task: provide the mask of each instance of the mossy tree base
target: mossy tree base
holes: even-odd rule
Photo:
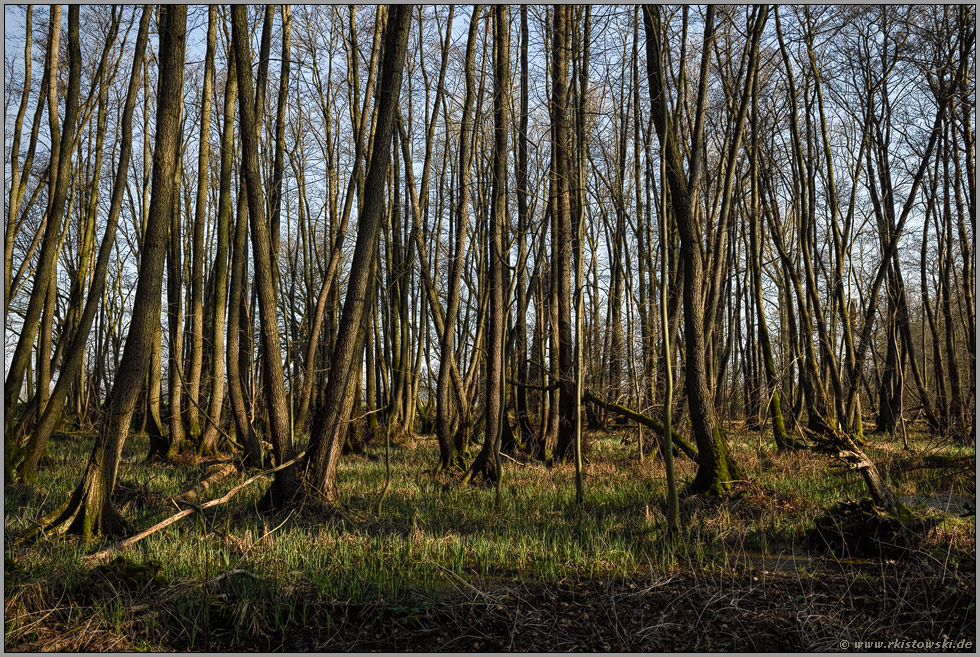
[[[129,531],[128,524],[112,504],[110,485],[106,480],[101,469],[90,463],[80,483],[67,503],[48,517],[43,524],[45,533],[60,535],[77,535],[86,540],[102,536],[123,536]]]
[[[202,430],[200,422],[198,418],[191,418],[187,431],[186,439],[189,444],[196,444],[199,442],[202,435]]]
[[[699,467],[695,478],[687,487],[684,492],[684,496],[696,495],[700,494],[718,496],[730,491],[733,483],[744,479],[744,473],[732,457],[721,429],[716,426],[710,431],[711,449],[700,449]]]
[[[770,418],[772,422],[773,436],[775,442],[778,450],[783,451],[797,451],[805,448],[806,446],[803,442],[792,436],[790,436],[785,427],[783,415],[781,407],[781,401],[778,389],[773,388],[770,404]]]
[[[461,471],[466,469],[466,463],[463,455],[454,451],[453,453],[445,458],[441,457],[435,469],[436,472],[446,472]]]
[[[444,431],[439,431],[437,421],[437,437],[440,455],[438,464],[434,470],[445,472],[456,470],[466,470],[470,454],[467,448],[470,433],[469,426],[464,419],[460,418],[452,422],[449,428]]]

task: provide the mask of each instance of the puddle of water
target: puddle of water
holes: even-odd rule
[[[906,495],[904,496],[898,496],[901,502],[907,506],[912,507],[928,507],[937,509],[947,513],[959,515],[965,513],[969,509],[975,508],[975,497],[971,496],[951,495],[939,495],[935,496],[921,495]]]
[[[745,550],[734,556],[735,561],[743,563],[750,569],[772,572],[795,572],[798,568],[811,565],[816,557],[805,552],[797,552],[789,554],[778,554],[752,550]]]
[[[792,553],[770,553],[754,550],[745,550],[731,557],[734,563],[743,564],[747,569],[775,573],[795,573],[798,569],[806,567],[825,567],[831,564],[837,564],[854,566],[871,565],[877,562],[871,560],[856,558],[836,559],[829,555],[799,551]]]

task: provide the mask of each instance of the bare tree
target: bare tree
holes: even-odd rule
[[[330,500],[336,496],[336,472],[353,401],[353,390],[348,386],[353,377],[352,365],[363,344],[367,289],[376,253],[376,247],[381,225],[384,189],[383,180],[387,176],[395,117],[413,8],[408,5],[398,5],[391,8],[386,28],[384,53],[380,73],[377,108],[377,122],[365,185],[364,205],[359,210],[357,238],[345,301],[334,349],[333,367],[321,407],[314,418],[306,465],[305,484]]]
[[[232,7],[232,37],[239,90],[240,137],[242,144],[242,160],[248,204],[256,289],[259,303],[264,386],[273,456],[277,465],[290,461],[295,457],[289,419],[289,409],[287,404],[278,325],[274,273],[272,262],[272,247],[265,215],[265,206],[258,162],[258,125],[255,111],[262,106],[254,100],[251,73],[251,55],[248,45],[247,8],[241,4]],[[267,502],[273,505],[282,504],[295,493],[296,477],[293,467],[277,471]]]
[[[46,531],[78,533],[84,536],[123,533],[126,524],[112,503],[111,498],[124,442],[149,362],[150,349],[155,326],[159,326],[163,270],[174,193],[175,155],[178,141],[186,38],[186,6],[161,7],[160,32],[160,103],[157,109],[152,193],[130,326],[120,366],[109,397],[107,412],[81,481],[64,508],[55,511]]]

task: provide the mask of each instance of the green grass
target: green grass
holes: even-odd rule
[[[624,445],[622,433],[591,434],[584,504],[575,505],[573,467],[506,460],[503,508],[495,514],[493,488],[457,485],[450,475],[430,472],[437,459],[436,441],[427,435],[391,448],[392,482],[380,514],[376,506],[385,476],[383,443],[342,459],[339,474],[340,498],[334,510],[311,504],[272,516],[262,516],[254,509],[266,486],[258,483],[202,518],[195,515],[150,537],[127,551],[125,557],[138,562],[159,561],[161,580],[170,583],[166,610],[142,619],[140,635],[131,637],[132,648],[153,646],[155,627],[178,625],[180,642],[200,648],[204,629],[217,622],[246,636],[261,621],[283,629],[308,622],[308,595],[354,605],[399,603],[413,595],[438,596],[478,580],[561,582],[571,579],[630,578],[642,573],[723,572],[752,567],[757,553],[802,553],[801,536],[821,513],[839,501],[867,495],[858,474],[833,470],[827,457],[807,452],[784,454],[759,446],[757,435],[731,433],[733,452],[754,485],[743,495],[718,501],[695,498],[682,501],[683,532],[676,540],[668,537],[661,505],[665,495],[662,465],[654,456],[638,462],[634,445]],[[93,441],[90,436],[61,434],[51,444],[52,465],[45,469],[36,488],[8,488],[5,507],[6,581],[19,587],[41,586],[49,597],[86,588],[90,573],[79,559],[102,545],[43,539],[11,551],[11,541],[65,500],[79,479]],[[199,464],[145,463],[146,437],[134,435],[126,442],[119,481],[134,483],[143,493],[125,512],[134,529],[141,529],[177,511],[170,498],[192,487],[205,472]],[[899,491],[914,485],[897,473],[905,454],[895,447],[876,442],[867,447],[873,458],[890,465]],[[975,533],[975,519],[946,518],[941,526],[949,545],[960,545]],[[118,634],[126,628],[125,604],[103,601],[99,610],[102,626]],[[235,604],[216,603],[206,583],[232,568],[247,572],[222,589]],[[920,438],[911,454],[963,458],[964,450],[953,446],[939,451]],[[200,501],[220,496],[241,480],[241,475],[225,478],[201,496]],[[694,478],[695,465],[684,458],[677,463],[680,484]],[[919,470],[920,487],[936,491],[940,486]]]

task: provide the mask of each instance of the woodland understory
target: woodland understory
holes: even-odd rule
[[[5,648],[21,650],[847,650],[869,640],[976,644],[975,7],[966,5],[867,6],[327,6],[6,6],[5,11],[4,477],[5,491]]]

